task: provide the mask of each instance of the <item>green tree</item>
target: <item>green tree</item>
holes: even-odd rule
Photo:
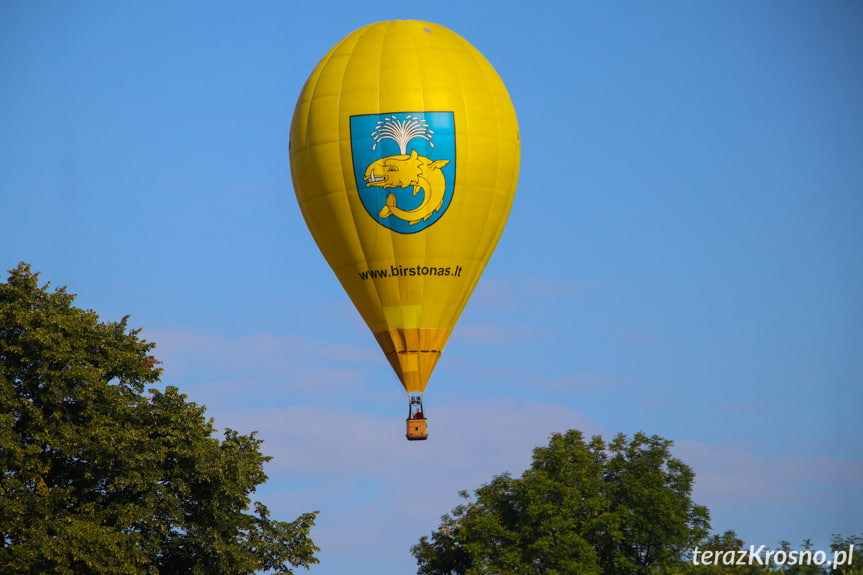
[[[782,558],[781,565],[775,565],[776,568],[786,575],[826,575],[827,571],[825,567],[815,564],[807,559],[814,551],[811,539],[804,540],[801,548],[794,548],[789,542],[784,540],[779,542],[779,547],[776,551],[777,553],[782,552]],[[807,558],[801,560],[800,556],[804,551]],[[775,564],[776,560],[772,561]]]
[[[863,575],[863,532],[859,535],[855,535],[844,537],[838,534],[833,534],[831,542],[831,550],[834,554],[838,553],[841,555],[835,556],[844,564],[832,567],[831,575]]]
[[[411,548],[422,575],[488,575],[639,574],[685,571],[686,561],[690,549],[707,535],[709,515],[705,507],[694,504],[690,498],[694,475],[690,468],[670,455],[671,441],[637,432],[631,439],[621,434],[608,444],[597,436],[586,443],[581,432],[574,430],[553,434],[547,446],[534,449],[532,464],[517,480],[504,473],[470,494],[461,492],[465,502],[443,516],[440,527]]]
[[[724,575],[728,574],[741,575],[767,575],[772,572],[768,566],[763,566],[754,561],[750,565],[749,554],[751,550],[737,535],[735,531],[729,530],[721,534],[715,534],[705,539],[694,547],[690,565],[685,572],[694,575]]]
[[[50,293],[25,263],[10,272],[8,283],[0,284],[0,552],[0,573],[129,575],[134,574],[250,574],[261,569],[292,574],[292,568],[317,563],[316,548],[309,536],[317,512],[305,513],[292,522],[273,521],[266,507],[249,499],[256,486],[266,481],[259,439],[228,430],[221,441],[214,437],[213,421],[205,419],[205,411],[173,388],[144,391],[146,385],[158,382],[162,370],[150,352],[155,345],[138,338],[139,330],[127,330],[127,321],[101,323],[96,313],[72,307],[74,297],[62,288]]]

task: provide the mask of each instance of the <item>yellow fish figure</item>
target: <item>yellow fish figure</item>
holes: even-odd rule
[[[386,204],[379,214],[380,219],[392,215],[406,221],[411,225],[427,219],[442,207],[446,182],[441,168],[448,164],[450,160],[440,160],[434,161],[418,155],[413,149],[410,156],[403,155],[391,156],[379,159],[368,166],[364,177],[367,187],[374,186],[384,188],[399,187],[403,188],[412,187],[414,197],[422,190],[423,194],[423,202],[417,207],[410,210],[404,210],[397,207],[395,194],[388,194]]]
[[[348,35],[325,55],[308,79],[298,99],[291,126],[290,156],[293,187],[305,220],[317,244],[379,344],[412,401],[408,427],[408,439],[423,439],[427,435],[421,397],[454,327],[498,241],[513,202],[519,166],[519,134],[515,112],[504,84],[488,61],[463,38],[442,26],[417,20],[373,23]]]

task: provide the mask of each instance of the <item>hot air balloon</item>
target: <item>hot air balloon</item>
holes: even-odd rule
[[[440,25],[418,21],[393,21],[370,24],[348,35],[325,55],[302,88],[293,116],[290,137],[290,165],[297,201],[315,242],[376,339],[408,395],[407,439],[427,439],[427,421],[422,404],[424,390],[458,319],[498,241],[513,203],[519,167],[520,145],[516,115],[505,86],[489,62],[462,37]]]

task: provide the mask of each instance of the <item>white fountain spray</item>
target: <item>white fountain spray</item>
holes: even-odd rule
[[[408,114],[403,120],[399,120],[397,116],[393,115],[377,122],[377,126],[371,135],[375,142],[372,148],[373,151],[380,141],[386,139],[392,139],[398,144],[402,155],[407,155],[407,146],[410,140],[419,137],[425,139],[432,148],[434,145],[431,141],[434,131],[429,128],[426,120],[417,116]]]

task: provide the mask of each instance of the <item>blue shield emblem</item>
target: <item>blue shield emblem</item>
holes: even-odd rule
[[[350,117],[351,143],[354,174],[360,198],[366,210],[377,222],[395,232],[409,234],[423,230],[437,222],[447,210],[452,200],[455,181],[455,134],[453,112],[411,112],[407,113],[358,115]]]

